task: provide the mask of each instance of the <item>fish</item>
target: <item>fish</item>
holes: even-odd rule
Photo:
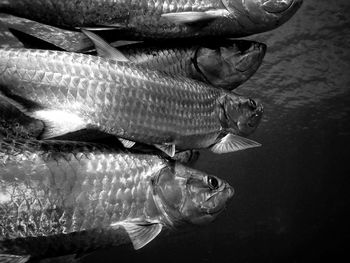
[[[60,51],[25,49],[0,49],[0,96],[31,117],[43,121],[46,128],[40,139],[48,139],[85,129],[95,129],[120,138],[130,146],[130,142],[138,142],[156,146],[172,157],[177,150],[208,148],[215,153],[226,153],[261,146],[261,144],[244,137],[255,131],[259,124],[263,114],[263,107],[261,103],[249,98],[208,85],[202,82],[178,76],[173,76],[141,67],[127,62],[107,60],[99,57]]]
[[[131,242],[135,249],[140,249],[149,243],[165,229],[172,230],[186,226],[209,224],[223,211],[234,194],[234,189],[225,181],[215,176],[188,167],[176,162],[166,160],[156,155],[146,154],[135,154],[131,152],[117,152],[101,145],[79,142],[26,140],[14,138],[1,138],[0,146],[0,262],[25,262],[30,259],[37,259],[83,253],[105,247],[117,246]]]
[[[233,90],[246,81],[257,71],[262,62],[266,52],[266,44],[244,40],[226,40],[222,39],[205,44],[190,45],[186,42],[177,42],[173,44],[165,42],[161,44],[147,43],[138,43],[130,45],[124,45],[115,49],[100,37],[90,31],[82,30],[92,41],[95,44],[98,55],[110,59],[120,60],[122,56],[124,61],[129,61],[150,69],[161,71],[173,75],[180,75],[205,82],[215,87],[229,90]]]
[[[51,44],[57,47],[66,51],[75,52],[88,50],[93,47],[93,43],[82,33],[80,31],[76,31],[58,28],[40,23],[20,17],[18,17],[4,13],[0,13],[0,25],[10,34],[15,38],[16,37],[12,35],[17,31],[32,37],[29,42],[27,39],[20,38],[20,36],[16,36],[20,45],[7,41],[3,40],[4,44],[8,45],[5,47],[15,47],[17,48],[22,47],[31,48],[33,47],[31,42],[36,42],[32,40],[38,39]]]
[[[201,41],[191,41],[190,45],[187,41],[170,41],[158,43],[129,43],[121,45],[119,41],[113,44],[118,46],[118,48],[114,48],[102,38],[94,33],[86,30],[82,30],[84,33],[54,27],[26,19],[5,14],[0,14],[0,22],[7,26],[10,30],[16,30],[33,37],[44,41],[66,51],[77,52],[83,52],[90,51],[95,46],[99,55],[111,59],[117,56],[118,60],[122,55],[125,60],[147,67],[147,68],[181,75],[206,82],[216,87],[232,90],[250,78],[257,70],[261,64],[266,52],[266,44],[244,40],[234,40],[222,39],[207,41],[204,43]],[[28,46],[24,41],[26,49]]]
[[[62,0],[58,2],[53,0],[0,0],[0,11],[20,16],[46,24],[69,28],[85,28],[102,31],[115,31],[118,37],[136,40],[205,37],[229,37],[233,38],[242,37],[267,31],[278,27],[291,18],[300,7],[303,1],[298,0],[207,0],[194,2],[188,0],[184,1],[152,0],[131,1],[117,0],[92,0],[88,1],[74,0]]]
[[[5,100],[0,98],[0,136],[6,138],[34,140],[38,139],[45,129],[45,125],[42,121],[34,119],[26,115],[13,105]],[[111,136],[107,136],[104,134],[98,134],[94,133],[92,137],[82,137],[84,134],[76,134],[75,137],[63,137],[60,139],[71,140],[87,141],[94,144],[98,143],[107,146],[116,150],[125,150],[125,147],[117,140]],[[188,151],[177,152],[172,159],[183,164],[190,165],[194,164],[198,160],[200,153],[196,150],[186,150]],[[158,154],[165,158],[169,157],[156,149],[142,144],[135,144],[132,148],[133,152],[153,154]]]
[[[82,30],[85,33],[62,29],[46,25],[33,21],[5,14],[0,14],[0,21],[10,29],[16,30],[54,45],[60,49],[67,51],[78,52],[90,51],[95,46],[99,55],[112,60],[115,56],[119,60],[122,55],[125,60],[147,67],[147,68],[181,75],[206,82],[216,87],[230,90],[234,89],[247,80],[255,73],[260,66],[266,53],[266,44],[244,40],[234,40],[222,39],[207,41],[204,43],[201,41],[191,41],[190,45],[187,41],[169,41],[158,43],[137,43],[120,45],[120,40],[113,44],[118,46],[118,48],[114,48],[102,38],[94,33],[86,30]]]

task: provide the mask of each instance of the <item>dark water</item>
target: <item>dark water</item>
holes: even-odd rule
[[[254,77],[238,89],[238,92],[260,99],[265,105],[265,116],[262,124],[252,138],[262,143],[264,147],[221,156],[204,152],[196,167],[219,176],[229,181],[235,188],[236,194],[225,213],[218,217],[217,221],[206,227],[189,229],[183,233],[173,233],[161,236],[139,251],[128,250],[123,252],[112,249],[97,252],[85,258],[83,262],[246,262],[318,262],[322,259],[335,260],[347,252],[345,243],[350,237],[348,212],[349,208],[348,186],[347,182],[350,175],[350,156],[349,152],[350,126],[350,0],[305,0],[302,8],[292,19],[280,28],[271,32],[251,37],[268,45],[267,55],[262,66]]]

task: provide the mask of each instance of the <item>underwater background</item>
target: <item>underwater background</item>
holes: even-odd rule
[[[247,82],[237,89],[238,93],[256,98],[264,104],[265,110],[263,120],[257,131],[250,138],[263,144],[262,147],[225,155],[215,155],[203,150],[195,167],[225,179],[235,188],[236,193],[226,210],[216,221],[205,227],[196,227],[162,234],[141,250],[135,252],[131,248],[101,250],[84,258],[82,262],[242,262],[318,262],[322,260],[337,260],[347,252],[345,242],[350,239],[348,183],[350,174],[350,160],[349,156],[350,134],[350,0],[305,0],[303,6],[290,21],[273,31],[249,37],[251,39],[266,43],[268,47],[263,64],[256,74]]]

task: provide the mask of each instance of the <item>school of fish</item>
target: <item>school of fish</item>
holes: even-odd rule
[[[258,127],[263,115],[263,106],[259,100],[237,94],[233,90],[249,79],[261,65],[267,49],[265,44],[236,38],[268,31],[282,25],[300,8],[303,0],[207,0],[195,1],[143,0],[139,1],[99,0],[0,0],[0,263],[21,263],[70,255],[78,257],[101,248],[114,247],[131,243],[135,249],[141,249],[165,230],[174,230],[179,227],[207,224],[211,222],[224,210],[234,194],[234,189],[225,180],[189,167],[199,158],[200,150],[209,150],[217,155],[259,147],[260,143],[248,138]]]

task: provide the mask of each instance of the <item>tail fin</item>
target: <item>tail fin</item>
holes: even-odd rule
[[[0,263],[24,263],[28,261],[30,257],[29,255],[22,256],[14,255],[4,254],[0,254]]]
[[[88,50],[93,48],[93,43],[82,33],[59,28],[44,24],[31,20],[24,18],[11,15],[10,14],[0,13],[0,22],[4,28],[8,28],[12,34],[21,41],[26,48],[33,48],[37,46],[43,47],[49,49],[56,49],[58,48],[66,51],[75,52]],[[1,12],[2,1],[5,0],[0,0],[0,10]]]

